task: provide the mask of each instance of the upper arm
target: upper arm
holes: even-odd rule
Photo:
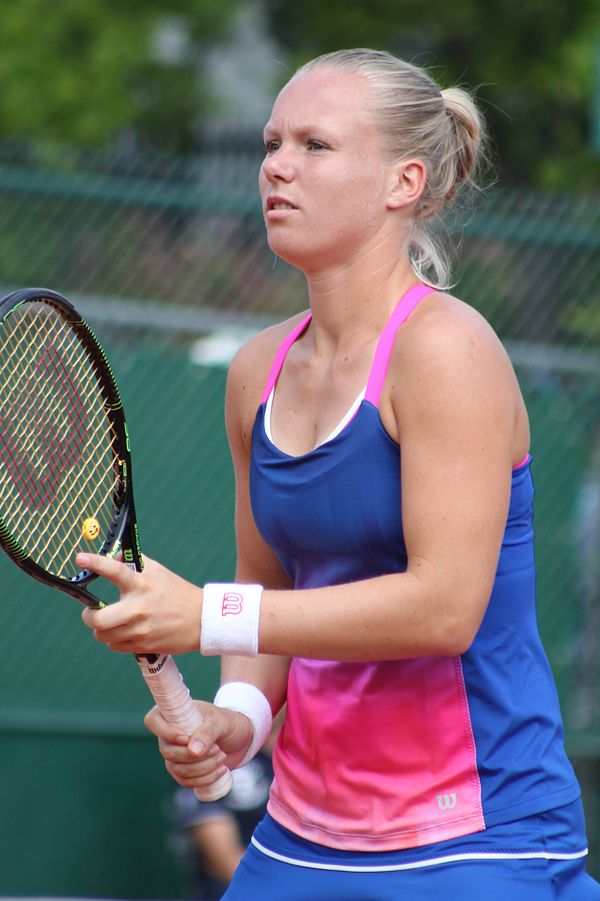
[[[508,511],[518,391],[512,368],[496,336],[478,316],[449,310],[421,322],[422,328],[411,330],[396,356],[394,402],[401,452],[402,513],[409,572],[426,581],[429,593],[435,592],[445,610],[444,624],[462,648],[468,647],[481,623],[491,592]]]
[[[252,432],[255,418],[268,372],[268,364],[272,359],[281,336],[278,328],[259,335],[242,348],[233,360],[228,376],[226,398],[226,427],[234,467],[235,485],[236,580],[247,583],[254,582],[273,589],[289,589],[291,582],[273,550],[260,535],[252,513],[249,480]],[[251,658],[227,655],[222,658],[221,682],[247,681],[257,686],[268,698],[274,714],[279,710],[285,701],[290,659],[286,657],[273,655]]]
[[[273,329],[254,338],[240,350],[232,362],[228,375],[225,412],[227,433],[232,457],[235,479],[235,528],[237,557],[236,580],[244,582],[258,582],[268,588],[290,588],[290,581],[273,551],[260,535],[252,513],[249,481],[252,432],[255,418],[268,370],[268,364],[275,352],[278,329]]]

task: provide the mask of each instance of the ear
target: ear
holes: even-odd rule
[[[425,187],[427,174],[425,164],[420,160],[414,159],[399,163],[392,169],[387,201],[386,205],[388,209],[399,209],[415,203],[421,195]]]

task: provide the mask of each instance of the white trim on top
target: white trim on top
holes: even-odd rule
[[[342,419],[321,444],[327,443],[339,435],[356,414],[360,405],[364,399],[366,392],[366,386],[365,386]],[[264,426],[265,432],[271,444],[276,444],[273,440],[271,426],[271,420],[272,408],[275,390],[275,385],[269,395],[266,403],[264,421]]]

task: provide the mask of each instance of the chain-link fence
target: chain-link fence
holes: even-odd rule
[[[46,286],[62,292],[80,306],[106,346],[122,389],[133,443],[137,505],[144,551],[195,580],[230,579],[234,569],[232,478],[222,415],[226,365],[238,343],[265,324],[300,310],[306,304],[303,276],[272,256],[266,247],[256,186],[259,157],[253,152],[214,150],[191,160],[119,158],[42,146],[0,144],[0,287]],[[459,295],[486,315],[503,339],[516,366],[532,419],[540,625],[560,690],[570,749],[584,784],[592,854],[589,868],[600,874],[600,812],[598,808],[600,743],[600,209],[597,197],[552,196],[495,189],[466,224],[456,272]],[[6,560],[0,560],[4,613],[1,633],[0,732],[7,762],[0,780],[3,809],[15,826],[0,852],[0,894],[81,894],[128,897],[177,897],[176,878],[166,859],[165,820],[156,805],[168,802],[170,786],[141,723],[149,698],[132,662],[97,646],[79,623],[75,602],[34,584]],[[193,655],[178,661],[198,696],[210,696],[217,678],[214,664]],[[90,846],[110,842],[113,866],[94,867]],[[30,836],[30,863],[23,856],[19,828]],[[70,798],[60,828],[55,826],[56,808]],[[85,777],[76,767],[83,754],[88,764]],[[43,804],[31,804],[30,795],[42,791]],[[67,852],[56,865],[57,844]]]

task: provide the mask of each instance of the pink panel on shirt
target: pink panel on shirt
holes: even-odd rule
[[[410,848],[471,833],[485,829],[475,749],[460,658],[422,658],[413,660],[370,663],[346,663],[293,659],[290,673],[286,721],[274,754],[275,777],[268,811],[282,825],[309,840],[340,849],[374,851]]]

